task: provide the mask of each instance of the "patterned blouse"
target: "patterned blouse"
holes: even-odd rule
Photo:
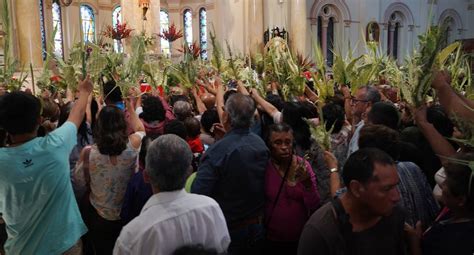
[[[90,183],[91,192],[89,198],[91,203],[99,215],[105,219],[111,221],[120,220],[120,213],[128,182],[137,169],[137,164],[139,149],[134,148],[129,141],[126,148],[120,156],[116,156],[116,164],[112,163],[111,158],[107,155],[100,154],[96,144],[92,145],[89,158],[89,168],[91,180]],[[85,184],[84,174],[77,174],[76,171],[75,176],[78,183]],[[82,172],[82,168],[78,172]]]

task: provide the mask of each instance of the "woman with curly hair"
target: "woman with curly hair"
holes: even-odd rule
[[[137,111],[142,122],[145,128],[146,134],[151,137],[155,138],[163,134],[164,130],[164,126],[170,121],[175,118],[166,102],[157,96],[149,95],[144,94],[141,99],[141,107],[138,108]]]
[[[134,132],[129,136],[127,132],[127,125],[124,113],[115,106],[106,106],[100,112],[94,131],[93,137],[95,143],[91,146],[83,149],[76,167],[74,176],[77,184],[82,183],[88,191],[81,202],[83,217],[89,229],[89,236],[96,254],[111,254],[117,237],[120,233],[122,226],[120,214],[124,196],[128,182],[137,168],[137,159],[142,139],[145,135],[144,126],[136,114],[131,104],[127,101],[128,112],[130,112],[130,123]]]

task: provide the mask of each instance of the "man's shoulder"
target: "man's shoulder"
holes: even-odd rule
[[[337,220],[336,222],[334,207],[331,202],[328,202],[320,208],[315,212],[313,214],[310,218],[307,223],[307,225],[312,227],[321,231],[324,231],[330,228],[333,229],[331,228],[337,227]]]

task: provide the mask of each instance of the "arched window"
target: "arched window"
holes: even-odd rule
[[[330,19],[329,17],[327,32],[327,53],[326,51],[327,57],[327,64],[328,66],[332,66],[333,65],[334,51],[334,19],[332,16]]]
[[[80,8],[80,15],[81,19],[83,36],[83,40],[86,42],[95,42],[95,17],[93,9],[90,6],[86,5],[81,5]]]
[[[64,58],[63,44],[62,23],[61,9],[60,5],[59,0],[53,0],[52,5],[52,14],[53,28],[57,30],[54,36],[54,54],[59,58]]]
[[[320,14],[317,18],[317,32],[318,40],[321,50],[325,57],[328,66],[332,66],[333,62],[334,55],[335,33],[335,23],[337,22],[335,17],[338,16],[337,11],[334,6],[330,5],[325,5],[321,10]]]
[[[115,29],[119,23],[120,25],[122,22],[122,17],[121,6],[118,6],[114,8],[112,15],[112,24]],[[117,52],[123,52],[123,49],[119,43],[118,40],[114,40],[114,51]]]
[[[40,22],[40,27],[42,46],[42,56],[44,61],[46,58],[46,54],[47,50],[46,45],[46,36],[44,18],[44,4],[43,0],[39,0]]]
[[[403,17],[401,13],[399,12],[395,12],[391,15],[390,20],[388,26],[389,31],[388,36],[388,45],[387,50],[388,48],[387,54],[397,60],[399,56],[400,34],[400,28],[403,21]]]
[[[201,55],[201,59],[206,60],[207,60],[208,56],[207,51],[207,12],[205,8],[201,8],[199,12],[199,25],[200,23],[199,31],[200,39]]]
[[[160,9],[160,28],[162,34],[164,32],[162,31],[169,29],[169,15],[167,11],[162,9],[161,11]],[[161,51],[163,55],[168,56],[170,55],[170,44],[168,40],[161,38],[160,43],[161,41]]]
[[[190,9],[186,9],[183,13],[184,29],[184,36],[185,42],[189,45],[191,45],[193,40],[193,36],[192,21],[192,13]]]

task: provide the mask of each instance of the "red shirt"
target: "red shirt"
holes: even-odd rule
[[[189,138],[188,137],[187,142],[191,149],[193,153],[202,153],[204,151],[204,147],[201,140],[200,139],[198,135],[197,137],[193,138]]]

